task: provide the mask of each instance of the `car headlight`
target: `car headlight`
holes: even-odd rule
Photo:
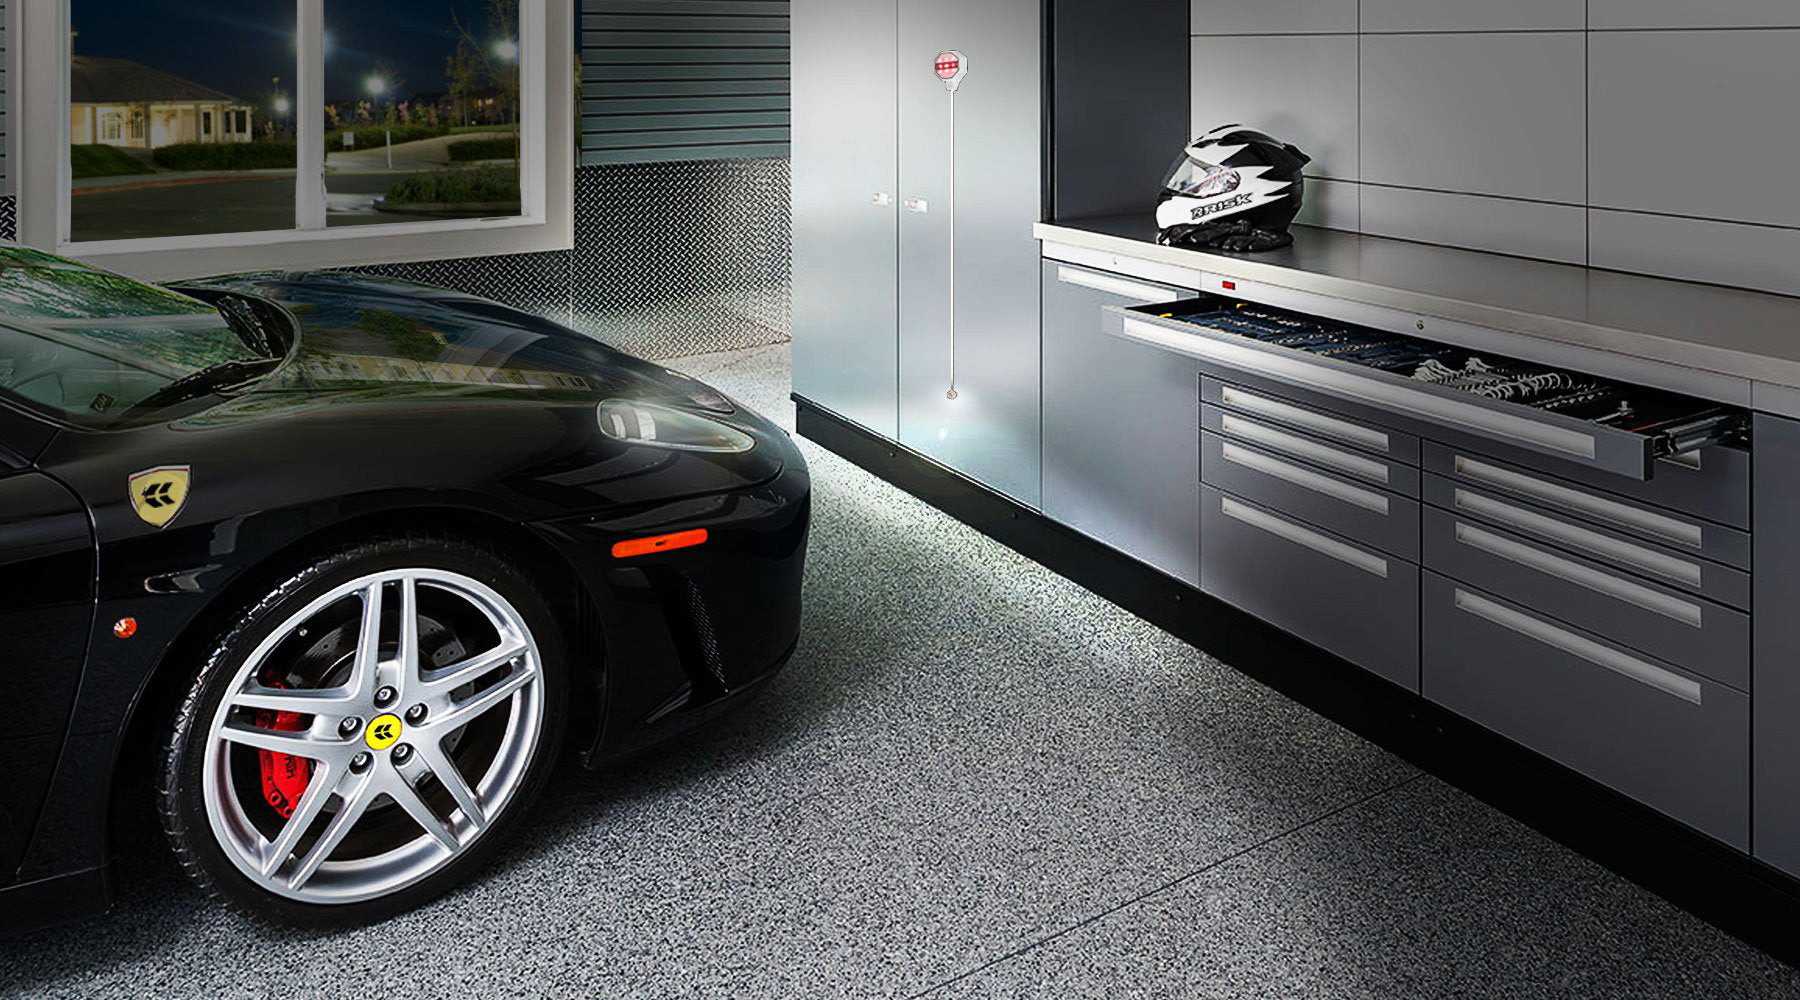
[[[735,454],[749,451],[756,446],[754,439],[742,431],[706,416],[654,403],[614,399],[601,402],[598,407],[598,421],[602,432],[613,439],[629,443],[682,451]]]

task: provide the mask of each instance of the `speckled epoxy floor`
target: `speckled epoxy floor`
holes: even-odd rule
[[[266,996],[916,997],[1631,997],[1800,997],[1800,975],[807,443],[815,477],[817,509],[802,649],[764,696],[697,739],[603,774],[563,768],[530,829],[474,884],[416,913],[355,933],[297,936],[250,925],[215,910],[185,888],[149,837],[129,848],[125,898],[108,918],[0,942],[0,994],[37,997]],[[791,422],[783,346],[671,363]]]

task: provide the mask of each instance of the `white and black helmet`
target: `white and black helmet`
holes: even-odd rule
[[[1304,184],[1301,170],[1311,159],[1299,149],[1255,130],[1234,124],[1216,128],[1192,142],[1175,161],[1164,183],[1157,210],[1159,241],[1167,245],[1239,251],[1259,251],[1280,248],[1292,242],[1289,226],[1303,204]]]

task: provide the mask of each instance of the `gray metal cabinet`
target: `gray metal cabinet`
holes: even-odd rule
[[[1760,458],[1755,467],[1754,584],[1753,612],[1754,770],[1754,855],[1791,875],[1800,876],[1800,517],[1796,513],[1800,496],[1800,422],[1758,414],[1752,431]]]
[[[889,438],[897,436],[898,336],[898,137],[895,33],[899,16],[895,0],[792,0],[793,387],[798,395]]]
[[[1419,569],[1413,564],[1313,527],[1291,516],[1233,496],[1207,485],[1202,494],[1202,590],[1415,692],[1419,687],[1418,603]]]
[[[1435,702],[1542,753],[1739,849],[1749,848],[1750,700],[1745,694],[1428,571],[1422,586],[1422,694]]]
[[[1035,508],[1040,500],[1039,345],[1039,248],[1030,227],[1043,213],[1041,4],[1032,0],[798,0],[793,4],[794,387],[796,394]],[[967,69],[953,95],[936,73],[937,56],[952,49],[964,54]]]
[[[1188,584],[1199,585],[1200,507],[1198,367],[1187,359],[1107,335],[1102,331],[1101,310],[1105,305],[1145,303],[1192,292],[1048,260],[1043,265],[1042,419],[1043,423],[1043,513]]]
[[[908,0],[899,7],[898,73],[900,213],[899,310],[899,442],[1033,508],[1040,505],[1039,342],[1039,247],[1030,227],[1042,214],[1042,46],[1040,0]],[[947,49],[961,52],[967,61],[966,74],[953,94],[934,73],[934,59]]]

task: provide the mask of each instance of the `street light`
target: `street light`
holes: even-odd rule
[[[503,62],[514,62],[518,60],[519,54],[519,46],[517,41],[512,39],[502,39],[494,44],[494,55]]]
[[[388,81],[382,76],[377,74],[369,77],[366,83],[366,89],[371,97],[380,98],[385,94],[388,88]]]
[[[273,108],[278,115],[285,117],[291,110],[291,101],[286,95],[276,96],[273,104]]]

